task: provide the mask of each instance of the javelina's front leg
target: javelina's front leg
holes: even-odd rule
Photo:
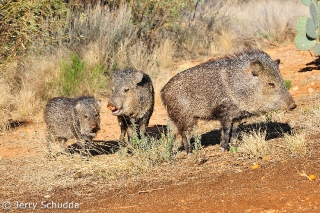
[[[118,121],[120,128],[121,131],[120,136],[119,142],[121,146],[126,147],[127,145],[125,137],[127,133],[127,130],[128,126],[127,122],[125,118],[121,116],[116,117],[118,118]]]
[[[222,126],[222,130],[221,134],[220,145],[222,149],[222,151],[230,149],[229,148],[229,144],[232,132],[232,121],[230,120],[224,120],[221,122]]]

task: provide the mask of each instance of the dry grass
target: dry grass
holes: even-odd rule
[[[226,154],[221,152],[219,145],[211,145],[201,146],[201,135],[195,132],[194,136],[196,147],[193,156],[186,156],[184,152],[178,153],[179,156],[169,160],[165,158],[168,148],[163,140],[153,141],[151,146],[146,147],[143,141],[138,141],[140,148],[135,150],[133,155],[128,155],[123,148],[114,153],[105,153],[94,156],[88,161],[83,160],[77,153],[73,157],[62,155],[51,161],[45,158],[45,147],[44,124],[40,121],[34,128],[38,131],[24,132],[23,128],[17,130],[13,135],[25,135],[21,141],[21,137],[8,137],[8,140],[3,140],[4,136],[0,140],[4,141],[4,145],[20,150],[22,146],[37,152],[28,153],[29,157],[0,158],[0,197],[13,199],[28,192],[42,196],[53,193],[58,188],[73,188],[75,193],[82,193],[76,190],[78,186],[90,185],[90,190],[104,190],[118,187],[128,183],[133,184],[140,180],[145,182],[156,181],[178,181],[182,174],[191,173],[195,174],[200,171],[212,171],[216,175],[227,172],[241,172],[254,162],[260,165],[269,163],[262,159],[266,156],[270,156],[271,161],[281,161],[299,156],[303,156],[313,143],[305,140],[309,134],[318,134],[320,130],[315,128],[311,125],[304,126],[303,133],[280,136],[271,140],[265,141],[266,131],[252,131],[244,135],[238,152],[234,152]],[[291,118],[309,123],[313,113],[318,114],[318,102],[314,104],[305,110],[297,110],[287,116],[274,114],[273,118],[280,119],[278,123]],[[211,128],[204,132],[220,128],[207,125]],[[299,126],[293,125],[291,126],[299,132]],[[317,151],[309,154],[317,155]]]
[[[59,95],[60,88],[52,82],[58,81],[61,71],[61,64],[71,55],[70,48],[78,54],[87,64],[88,71],[98,65],[103,65],[107,74],[115,70],[130,67],[142,70],[150,75],[154,84],[157,104],[160,102],[159,93],[163,85],[169,80],[176,61],[182,59],[189,59],[202,56],[209,57],[219,54],[226,54],[242,48],[249,44],[253,46],[263,46],[267,44],[280,44],[292,39],[295,18],[308,12],[307,7],[303,7],[299,1],[271,1],[265,0],[263,1],[250,1],[246,3],[235,1],[213,1],[199,6],[193,20],[193,13],[186,13],[183,18],[176,23],[170,31],[162,30],[160,35],[155,35],[157,42],[151,47],[147,41],[142,40],[137,36],[136,29],[130,20],[132,16],[130,7],[123,5],[117,10],[112,11],[104,10],[99,6],[91,10],[86,11],[73,21],[70,30],[70,38],[67,45],[70,49],[58,48],[40,56],[36,54],[21,58],[20,62],[8,68],[6,72],[5,81],[9,82],[9,88],[2,90],[9,93],[2,96],[7,102],[1,105],[2,112],[11,111],[0,118],[2,126],[8,124],[8,119],[23,120],[28,119],[42,109],[46,100],[51,97]],[[78,93],[89,93],[98,97],[101,93],[108,94],[108,86],[98,91],[91,88],[92,84],[85,84]]]
[[[266,138],[266,131],[262,131],[259,129],[258,131],[254,131],[242,135],[242,143],[239,148],[239,150],[247,154],[252,158],[262,158],[267,155],[271,154],[272,150],[271,146],[265,138]]]
[[[0,78],[0,109],[1,107],[0,114],[0,133],[5,130],[6,130],[9,124],[11,105],[12,96],[10,93],[10,88],[8,84],[7,83],[5,78]]]
[[[115,188],[124,181],[146,179],[146,183],[152,179],[176,181],[186,173],[195,173],[201,169],[219,174],[224,172],[241,171],[247,168],[246,162],[261,160],[265,155],[272,155],[277,160],[283,160],[293,156],[304,156],[310,143],[306,141],[308,135],[319,133],[320,105],[316,103],[307,109],[298,109],[291,114],[290,124],[293,129],[303,130],[304,134],[289,135],[266,141],[266,131],[254,131],[244,134],[238,153],[221,154],[219,145],[202,147],[200,134],[195,134],[195,151],[193,156],[189,157],[180,152],[181,158],[168,159],[168,137],[161,138],[159,143],[155,142],[147,149],[136,149],[133,155],[128,155],[122,148],[115,154],[106,153],[97,155],[86,161],[82,160],[78,154],[71,156],[59,156],[56,160],[50,161],[44,157],[46,153],[43,123],[39,123],[33,134],[20,138],[27,133],[17,131],[12,138],[1,138],[1,143],[19,150],[26,147],[37,151],[35,155],[28,154],[22,157],[8,158],[0,157],[0,197],[10,197],[10,199],[30,191],[42,196],[52,192],[52,188],[72,188],[92,184],[96,188]],[[268,44],[281,44],[291,39],[294,18],[308,12],[299,1],[278,1],[250,1],[250,4],[231,5],[214,3],[203,8],[192,24],[188,24],[189,16],[180,24],[182,33],[179,38],[167,34],[154,49],[149,49],[143,41],[136,38],[134,26],[130,24],[131,11],[123,5],[117,12],[102,11],[98,8],[90,11],[74,22],[73,37],[69,44],[91,68],[98,64],[105,65],[107,73],[130,66],[144,71],[151,76],[155,87],[156,99],[159,105],[159,91],[171,76],[174,63],[179,59],[188,59],[200,56],[211,56],[230,52],[248,44],[262,47]],[[59,78],[62,62],[70,56],[70,50],[61,48],[45,55],[32,55],[24,60],[23,66],[14,66],[0,78],[0,132],[9,125],[9,120],[13,118],[19,120],[28,119],[42,109],[48,98],[56,96],[58,88],[49,83]],[[280,122],[286,122],[288,115],[274,113],[271,118]],[[206,132],[216,129],[219,124],[204,127]],[[80,42],[75,39],[79,34],[87,38]],[[232,162],[244,162],[242,166],[235,167]],[[273,145],[279,143],[278,147]]]
[[[284,138],[284,143],[286,148],[290,153],[291,154],[295,156],[303,156],[307,154],[307,142],[304,133],[297,133],[293,135],[289,135],[287,133]]]
[[[245,45],[263,48],[269,45],[278,45],[291,42],[295,35],[295,22],[298,17],[308,14],[308,7],[303,6],[300,1],[294,0],[295,1],[285,0],[287,1],[279,0],[275,1],[271,0],[265,0],[261,1],[253,1],[248,4],[243,4],[235,15],[236,23],[234,26],[238,35],[238,39]]]

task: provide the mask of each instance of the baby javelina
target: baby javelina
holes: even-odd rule
[[[45,122],[47,126],[47,136],[46,134],[48,152],[48,156],[52,158],[52,145],[57,139],[60,143],[61,151],[69,153],[66,146],[66,141],[72,138],[76,138],[77,142],[81,147],[80,152],[81,156],[85,157],[89,157],[88,145],[92,142],[92,138],[95,137],[97,132],[100,128],[100,113],[101,102],[100,100],[96,100],[92,97],[82,96],[84,97],[75,98],[57,97],[50,100],[46,105],[44,114],[45,118]]]
[[[139,138],[145,133],[151,116],[153,112],[154,106],[154,91],[152,82],[149,76],[142,72],[131,69],[126,69],[113,72],[112,77],[112,94],[110,98],[109,97],[108,107],[117,118],[121,129],[120,142],[121,145],[126,146],[125,137],[126,133],[128,135],[128,139],[130,146],[131,139],[135,133]]]

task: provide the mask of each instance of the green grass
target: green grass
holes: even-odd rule
[[[292,86],[291,80],[284,80],[284,81],[285,86],[288,90],[293,87]]]
[[[59,81],[56,83],[60,84],[61,82],[61,87],[62,91],[61,91],[60,95],[65,96],[70,96],[76,93],[76,91],[80,85],[82,81],[86,78],[85,71],[85,67],[86,65],[84,61],[80,60],[79,56],[76,54],[72,54],[70,58],[71,59],[71,63],[65,62],[63,63],[62,68],[62,72]]]
[[[173,142],[174,144],[174,139],[170,125],[169,121],[165,132],[160,133],[160,137],[158,138],[142,135],[144,136],[138,137],[138,133],[134,133],[130,143],[128,143],[127,147],[120,147],[119,156],[124,160],[131,164],[135,165],[135,167],[143,167],[142,170],[146,167],[152,167],[160,164],[164,162],[169,162],[173,160],[174,156],[172,152]]]

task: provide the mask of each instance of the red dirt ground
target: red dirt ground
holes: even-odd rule
[[[224,173],[213,177],[211,172],[204,169],[193,172],[188,171],[175,181],[162,181],[150,182],[142,181],[125,183],[120,187],[101,192],[96,192],[92,198],[82,202],[80,210],[65,210],[61,212],[192,212],[265,212],[269,213],[284,212],[320,212],[320,183],[318,179],[311,181],[299,174],[302,170],[311,172],[320,178],[320,161],[318,157],[312,156],[301,159],[291,159],[284,161],[271,163],[254,170],[248,169],[238,173]],[[320,72],[313,56],[308,52],[299,51],[291,44],[290,46],[278,48],[267,51],[273,59],[281,59],[280,70],[285,80],[291,80],[293,87],[289,90],[295,99],[320,93]],[[105,99],[101,114],[103,126],[96,140],[116,140],[120,134],[116,119],[106,108]],[[28,157],[44,153],[31,147],[5,143],[3,140],[0,144],[0,158]],[[21,126],[6,134],[6,137],[17,138],[24,137],[25,132],[38,132],[43,135],[45,127],[36,129],[32,123]],[[161,105],[157,104],[149,126],[166,125],[166,112]],[[63,188],[56,191],[52,199],[65,200],[74,200],[75,196],[71,188]],[[180,67],[193,66],[201,61],[194,61],[187,64],[181,64]],[[307,104],[300,100],[299,105]],[[315,148],[319,155],[320,150]],[[228,155],[227,152],[220,155]],[[316,139],[320,137],[315,134]]]

